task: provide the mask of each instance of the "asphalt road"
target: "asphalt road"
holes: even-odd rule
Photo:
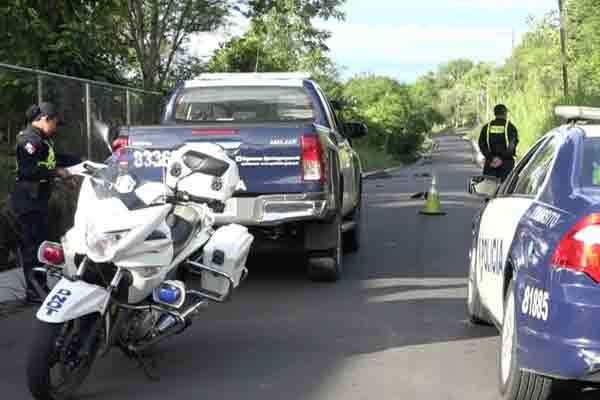
[[[441,136],[432,163],[402,169],[385,178],[365,181],[363,248],[358,254],[345,256],[345,278],[336,284],[318,284],[306,280],[301,264],[292,257],[253,261],[248,280],[230,303],[212,306],[182,335],[162,343],[154,352],[160,382],[149,381],[133,362],[116,351],[99,361],[80,394],[80,399],[272,399],[301,400],[318,399],[418,399],[497,400],[497,364],[498,336],[494,328],[471,326],[465,319],[467,260],[471,218],[481,204],[466,193],[468,177],[479,172],[472,163],[469,144],[456,136]],[[26,353],[33,323],[33,310],[0,320],[0,399],[28,399],[24,375]],[[430,181],[423,173],[437,173],[445,217],[429,217],[418,215],[424,200],[410,200],[410,194],[427,189]]]

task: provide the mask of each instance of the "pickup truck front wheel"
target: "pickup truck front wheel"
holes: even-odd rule
[[[307,269],[309,279],[316,281],[321,281],[334,282],[339,280],[342,276],[343,268],[342,225],[343,227],[341,214],[338,214],[333,222],[333,229],[336,234],[335,246],[332,248],[326,251],[326,254],[309,255]]]

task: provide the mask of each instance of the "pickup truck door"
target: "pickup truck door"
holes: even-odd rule
[[[344,187],[342,213],[345,215],[352,211],[356,205],[358,188],[357,189],[354,158],[354,152],[348,140],[341,130],[342,128],[332,107],[324,94],[319,88],[319,94],[328,114],[327,118],[330,125],[331,132],[330,134],[334,143],[336,143],[338,148],[338,155]]]

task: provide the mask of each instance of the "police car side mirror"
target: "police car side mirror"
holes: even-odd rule
[[[475,176],[470,179],[468,190],[470,194],[471,194],[488,199],[494,197],[497,191],[500,182],[497,178],[493,177],[483,176]]]

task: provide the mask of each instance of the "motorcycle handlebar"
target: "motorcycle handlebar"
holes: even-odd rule
[[[181,202],[190,202],[201,203],[205,204],[215,212],[223,212],[225,205],[223,202],[217,200],[205,198],[197,196],[192,195],[184,191],[179,191],[173,196],[168,196],[166,201],[169,203],[174,204]]]

